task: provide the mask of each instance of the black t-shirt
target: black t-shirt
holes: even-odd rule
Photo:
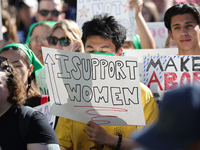
[[[21,112],[21,106],[12,106],[7,112],[0,117],[0,144],[1,150],[11,150],[15,149],[20,150],[26,150],[27,144],[32,143],[43,143],[54,144],[58,144],[58,141],[56,135],[54,131],[51,127],[43,114],[38,111],[36,111],[32,114],[31,119],[30,125],[26,141],[28,142],[24,143],[23,141],[20,133],[19,124],[19,116]]]

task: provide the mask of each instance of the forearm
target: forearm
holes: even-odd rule
[[[154,39],[151,33],[151,32],[148,27],[145,20],[144,19],[141,13],[142,12],[140,12],[136,14],[135,18],[138,31],[140,38],[141,48],[144,49],[154,49],[156,48]]]

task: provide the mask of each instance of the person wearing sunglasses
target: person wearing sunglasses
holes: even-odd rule
[[[38,10],[35,15],[36,20],[39,21],[57,21],[61,20],[65,18],[65,13],[63,13],[63,7],[64,3],[63,0],[39,0],[38,6]]]
[[[47,40],[50,47],[52,48],[69,51],[80,52],[84,52],[83,46],[81,38],[81,33],[77,23],[71,20],[64,19],[59,21],[55,24],[47,35]]]
[[[46,39],[46,34],[49,32],[53,25],[55,25],[56,22],[52,21],[39,21],[41,22],[37,22],[31,25],[29,29],[28,35],[26,41],[26,45],[30,46],[29,47],[40,61],[43,65],[44,65],[42,53],[42,48],[41,48],[42,46],[47,47],[49,47],[48,43]]]
[[[0,114],[0,149],[4,150],[5,149],[9,150],[13,149],[24,150],[31,150],[35,149],[40,150],[60,150],[56,136],[54,131],[49,124],[44,115],[40,112],[35,110],[30,114],[28,115],[24,112],[32,111],[32,108],[23,105],[26,101],[26,92],[24,84],[21,79],[19,72],[10,64],[7,58],[0,56]],[[25,124],[24,126],[28,128],[27,131],[28,132],[24,131],[19,127]],[[27,118],[30,118],[27,126],[27,123]]]

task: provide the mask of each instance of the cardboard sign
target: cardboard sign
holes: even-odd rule
[[[42,47],[44,61],[49,92],[52,105],[52,113],[55,115],[86,123],[91,120],[94,121],[100,125],[117,125],[121,126],[132,125],[145,125],[143,109],[141,98],[141,93],[138,69],[137,58],[129,57],[111,56],[92,54],[88,54],[58,50]]]
[[[164,24],[164,22],[147,22],[147,25],[152,34],[152,35],[155,41],[156,47],[157,48],[165,48],[165,43],[168,36],[168,31]],[[138,30],[136,28],[135,33],[138,34]]]
[[[56,116],[52,115],[51,107],[51,103],[49,102],[46,103],[41,105],[40,105],[36,107],[33,107],[44,114],[52,128],[54,128],[55,122],[55,117]]]
[[[92,19],[95,15],[106,13],[115,17],[117,21],[127,29],[127,39],[125,40],[132,41],[133,39],[135,27],[135,11],[134,9],[130,10],[129,5],[129,0],[86,0],[77,0],[77,19],[76,21],[81,29],[84,22],[85,22]]]
[[[147,85],[151,90],[154,94],[155,97],[157,101],[161,100],[164,92],[172,89],[180,87],[184,85],[196,84],[200,84],[200,56],[190,56],[192,55],[186,56],[177,55],[175,56],[144,56],[143,67],[143,73],[144,71],[143,78],[143,83]]]
[[[178,53],[178,48],[164,48],[162,49],[146,49],[134,50],[136,49],[129,50],[125,50],[125,56],[129,56],[136,57],[136,56],[138,57],[139,71],[140,81],[143,82],[142,78],[143,74],[143,56],[146,55],[177,55]]]

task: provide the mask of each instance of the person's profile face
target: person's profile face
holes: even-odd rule
[[[6,102],[8,97],[9,97],[10,93],[9,95],[9,92],[6,81],[7,79],[6,80],[7,76],[6,78],[6,73],[1,67],[0,70],[0,93],[1,97],[0,100],[0,104],[2,104]]]
[[[191,51],[191,52],[195,50],[195,48],[199,46],[200,34],[199,36],[200,32],[199,25],[198,26],[197,22],[192,13],[185,13],[187,14],[177,15],[172,17],[171,20],[171,31],[169,31],[169,33],[171,37],[175,42],[178,48],[179,48],[179,52],[180,54],[184,54],[184,51]]]
[[[107,38],[108,39],[105,39],[99,36],[91,36],[87,38],[85,45],[85,53],[101,52],[104,53],[111,53],[115,55],[118,55],[116,51],[116,47],[115,46],[112,42],[112,40]]]

